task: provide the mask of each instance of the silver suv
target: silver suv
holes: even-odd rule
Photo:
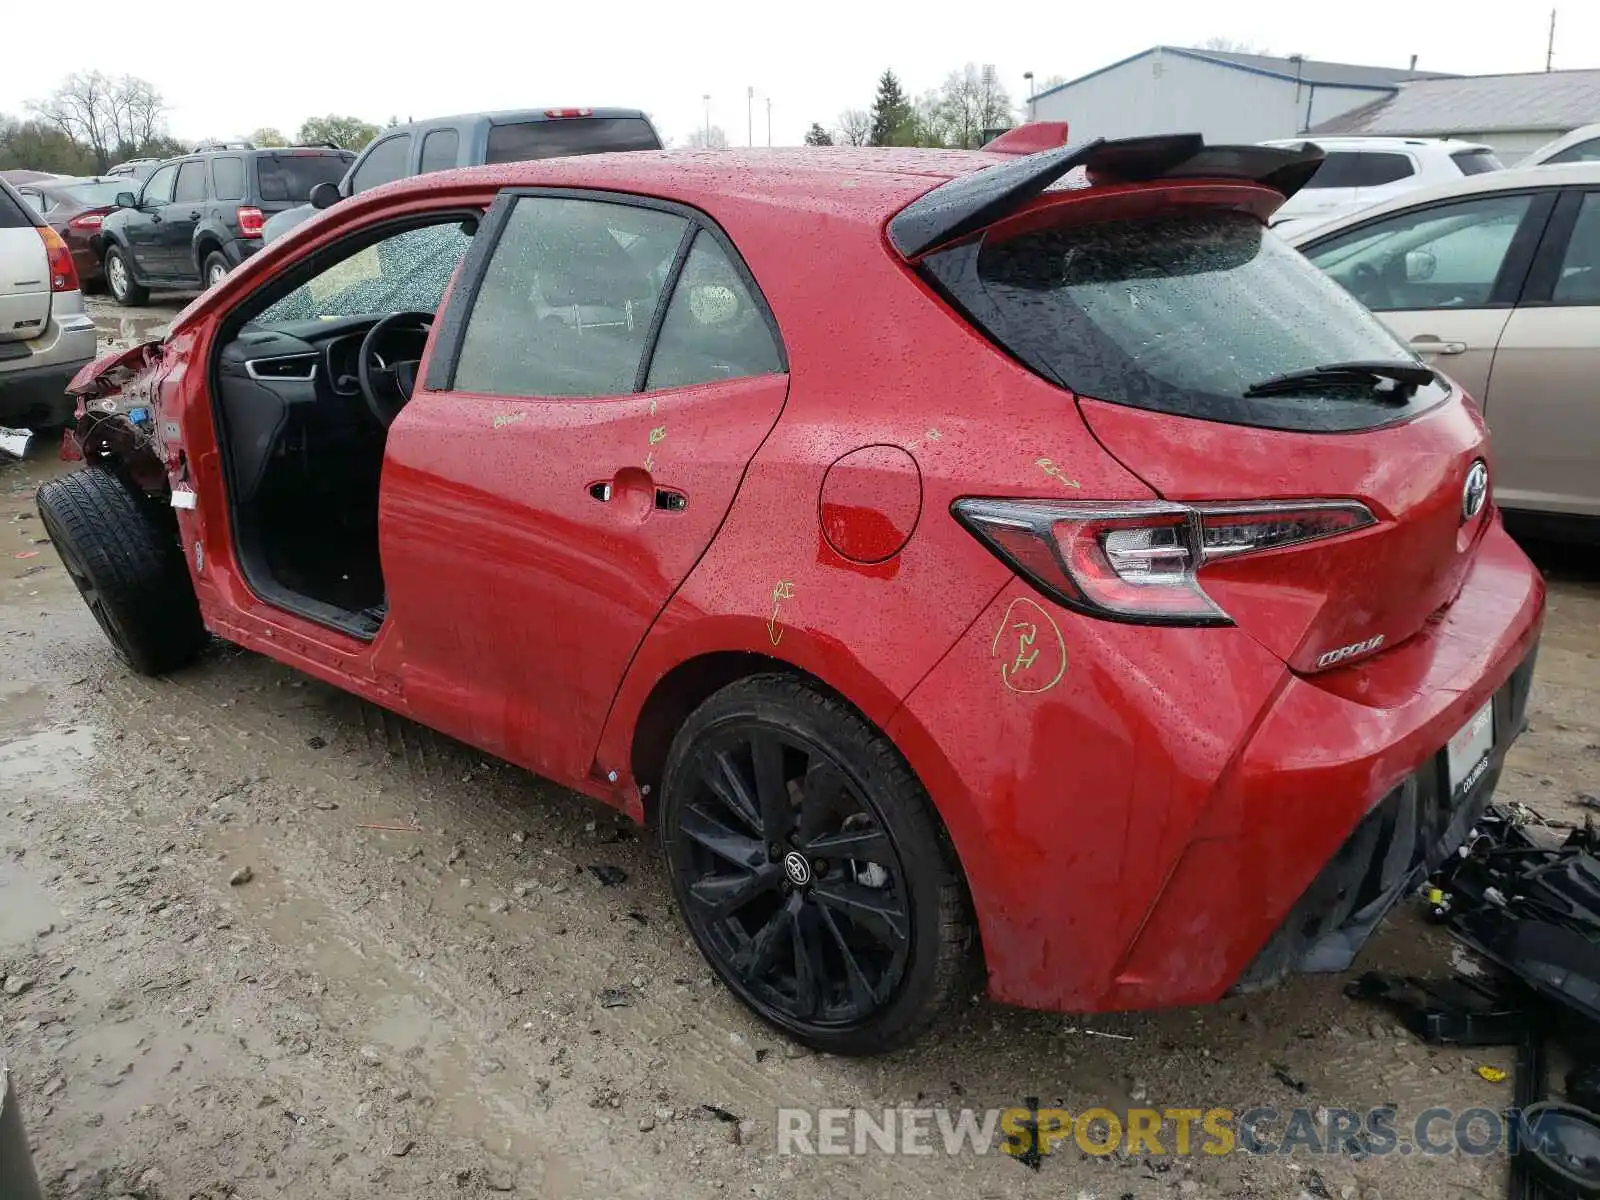
[[[94,321],[85,314],[77,273],[67,244],[4,181],[0,179],[0,426],[52,427],[65,422],[75,406],[64,390],[75,373],[95,357],[96,335]]]

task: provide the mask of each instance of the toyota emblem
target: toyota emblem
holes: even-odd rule
[[[1470,521],[1482,511],[1488,498],[1489,488],[1489,475],[1487,466],[1484,460],[1480,459],[1474,462],[1469,469],[1463,487],[1461,510],[1463,523]]]
[[[809,863],[804,856],[791,850],[784,857],[782,861],[783,868],[790,882],[797,887],[803,887],[809,884],[812,878],[812,871]]]

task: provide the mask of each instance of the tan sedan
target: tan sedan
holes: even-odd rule
[[[1388,324],[1419,356],[1463,385],[1482,404],[1493,438],[1496,501],[1512,515],[1537,517],[1544,530],[1560,535],[1600,539],[1600,162],[1496,171],[1423,190],[1312,227],[1292,229],[1285,237]]]

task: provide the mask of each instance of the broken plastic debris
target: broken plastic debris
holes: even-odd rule
[[[1488,1065],[1480,1065],[1475,1070],[1478,1075],[1485,1080],[1492,1083],[1499,1083],[1504,1081],[1509,1077],[1509,1073],[1503,1069]]]

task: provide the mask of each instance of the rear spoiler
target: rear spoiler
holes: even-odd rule
[[[889,221],[887,233],[896,250],[909,260],[932,248],[989,226],[1018,209],[1076,167],[1085,167],[1096,183],[1121,183],[1190,178],[1243,180],[1271,188],[1288,198],[1302,188],[1320,168],[1324,153],[1310,142],[1289,148],[1252,145],[1206,145],[1201,134],[1178,134],[1114,140],[1097,139],[1036,153],[953,179],[916,199]]]

